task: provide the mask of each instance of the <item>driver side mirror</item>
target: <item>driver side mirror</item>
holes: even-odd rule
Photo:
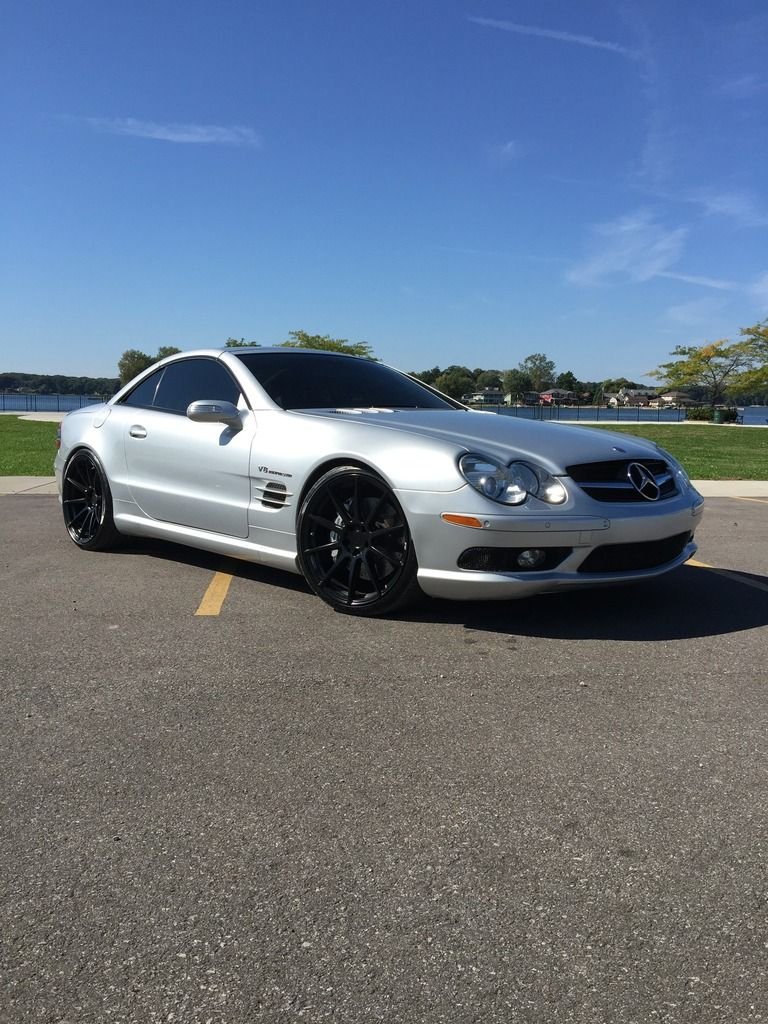
[[[199,400],[191,403],[186,410],[186,415],[191,421],[202,423],[223,423],[234,430],[242,430],[242,424],[239,413],[235,405],[231,402],[218,400]]]

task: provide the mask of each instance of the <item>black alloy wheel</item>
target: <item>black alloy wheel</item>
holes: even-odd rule
[[[410,603],[420,592],[416,581],[417,563],[406,518],[396,498],[387,484],[374,474],[356,466],[343,466],[332,469],[317,481],[307,494],[300,511],[298,526],[298,547],[299,565],[312,590],[337,611],[358,615],[372,616],[385,614]]]
[[[120,536],[113,522],[111,495],[106,477],[97,459],[88,451],[80,450],[70,458],[64,469],[62,485],[62,506],[65,525],[72,540],[80,547],[87,550],[103,550],[114,545]]]

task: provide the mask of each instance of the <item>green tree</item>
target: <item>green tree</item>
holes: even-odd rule
[[[433,385],[442,372],[439,366],[436,366],[431,369],[417,372],[411,372],[409,375],[428,384]]]
[[[167,356],[178,353],[181,349],[171,346],[164,346],[159,348],[156,355],[151,356],[139,350],[131,349],[125,351],[118,362],[118,370],[121,386],[127,383],[154,363]]]
[[[555,375],[555,363],[542,353],[536,353],[526,357],[519,365],[519,370],[530,378],[531,384],[531,389],[540,392],[552,385]]]
[[[301,330],[289,332],[289,339],[282,343],[282,347],[334,351],[375,360],[371,346],[364,342],[350,342],[346,339],[338,339],[325,335],[313,335]]]
[[[476,388],[480,390],[485,389],[496,389],[501,387],[502,372],[491,368],[490,370],[481,370],[474,373]]]
[[[764,321],[756,324],[751,327],[740,329],[740,333],[747,346],[751,363],[750,367],[737,377],[730,390],[744,394],[763,395],[768,391],[768,318]]]
[[[465,367],[453,365],[444,370],[434,382],[433,386],[441,392],[449,396],[460,400],[462,396],[475,390],[475,381],[470,370]]]
[[[526,392],[534,390],[530,375],[518,368],[513,368],[504,373],[502,379],[502,384],[504,392],[512,396],[512,400],[519,398]]]
[[[555,386],[564,390],[569,390],[578,393],[584,389],[581,384],[575,376],[572,371],[565,371],[557,376],[555,380]]]
[[[257,342],[247,341],[243,338],[237,339],[232,337],[228,337],[225,343],[225,348],[255,347],[260,347]]]
[[[625,378],[617,378],[615,379],[607,379],[603,381],[601,387],[604,392],[609,394],[616,393],[622,389],[640,389],[645,386]]]
[[[730,389],[742,382],[757,369],[760,351],[760,338],[731,343],[726,338],[699,346],[677,346],[671,354],[677,358],[656,368],[648,375],[663,381],[666,388],[682,388],[699,387],[703,389],[710,405],[714,406],[724,398]]]
[[[150,366],[154,361],[153,357],[139,350],[129,349],[123,353],[118,362],[118,372],[121,385],[126,384],[141,372]]]

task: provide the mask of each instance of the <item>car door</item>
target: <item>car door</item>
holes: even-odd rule
[[[226,368],[214,358],[194,357],[169,363],[144,381],[117,406],[124,438],[128,486],[133,500],[147,516],[161,521],[237,537],[247,537],[250,494],[249,460],[254,428],[253,417],[237,384]],[[242,429],[237,430],[223,423],[197,423],[187,418],[186,410],[190,403],[198,400],[230,401],[241,411]]]

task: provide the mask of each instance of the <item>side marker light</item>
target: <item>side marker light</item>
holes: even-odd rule
[[[483,521],[473,516],[448,513],[442,513],[441,518],[446,522],[454,525],[479,529],[483,528]]]

